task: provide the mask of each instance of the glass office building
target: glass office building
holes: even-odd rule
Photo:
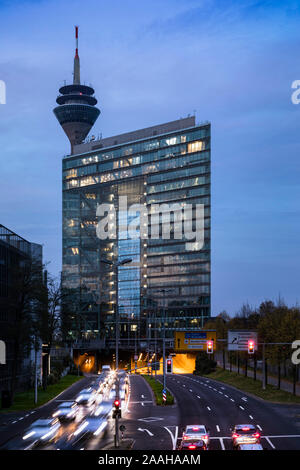
[[[196,125],[194,116],[128,133],[75,145],[72,154],[63,158],[63,287],[75,289],[82,334],[86,338],[115,338],[115,317],[117,304],[120,322],[120,337],[123,341],[146,337],[149,326],[154,320],[158,326],[164,324],[167,337],[172,336],[174,330],[200,328],[210,314],[210,123]],[[188,244],[184,233],[181,239],[175,233],[176,212],[181,212],[187,204],[193,207],[203,205],[203,243],[193,241]],[[107,215],[107,226],[111,236],[99,238],[97,228],[101,219],[98,209],[105,203],[114,209],[115,216]],[[160,204],[174,205],[170,215],[170,236],[163,237],[164,208],[157,218],[152,218],[153,206]],[[126,195],[128,208],[137,203],[139,208],[134,215],[119,205]],[[190,217],[191,227],[195,230],[196,224],[194,208]],[[135,222],[136,235],[133,239],[128,228]],[[155,231],[157,237],[151,237]],[[129,261],[122,265],[123,260]]]

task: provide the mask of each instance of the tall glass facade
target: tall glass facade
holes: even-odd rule
[[[116,138],[113,145],[101,147],[101,140],[95,151],[88,146],[86,152],[63,158],[63,285],[77,290],[82,331],[84,337],[97,337],[114,338],[116,304],[117,302],[121,328],[120,335],[122,339],[146,336],[150,318],[154,315],[159,326],[164,322],[167,334],[172,335],[174,329],[188,329],[201,327],[210,312],[210,124],[195,125],[194,118],[185,129],[180,121],[177,129],[167,132],[167,124],[157,126],[150,137],[148,130],[135,132],[139,139],[134,140],[134,132],[128,142]],[[176,211],[181,212],[188,204],[196,208],[196,204],[204,205],[203,233],[204,243],[193,241],[188,244],[184,233],[180,240],[175,232]],[[98,222],[97,207],[104,203],[114,206],[117,217],[110,222],[116,238],[98,239],[96,231]],[[175,209],[170,214],[170,237],[163,237],[164,213],[152,218],[153,206],[170,203]],[[127,207],[137,203],[142,207],[134,217],[118,206],[121,196],[127,196]],[[126,227],[138,219],[137,238],[130,238]],[[190,225],[194,231],[196,224],[194,208],[190,216]],[[131,263],[120,265],[123,259],[132,259]]]

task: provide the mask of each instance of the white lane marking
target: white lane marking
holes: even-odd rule
[[[220,443],[222,448],[222,451],[225,451],[225,446],[224,445],[223,438],[219,438]]]
[[[230,399],[233,403],[235,400],[231,398]]]
[[[13,421],[12,424],[16,423],[18,421]]]
[[[247,398],[246,397],[242,397],[242,400],[246,402],[247,402]]]
[[[217,389],[215,388],[212,389],[215,391],[217,391]]]
[[[141,398],[145,398],[144,395],[141,395]]]
[[[169,428],[165,426],[164,428],[168,431],[171,437],[173,448],[173,450],[176,450],[176,447],[178,435],[178,426],[175,427],[175,432],[174,436],[173,434]]]
[[[140,428],[138,428],[138,431],[145,432],[147,432],[149,435],[150,436],[152,437],[153,436],[153,432],[152,434],[148,429]]]
[[[240,405],[239,404],[240,409],[244,410],[244,408]]]
[[[144,400],[142,401],[132,401],[131,404],[146,403],[153,403],[153,401],[151,400]]]
[[[208,405],[207,408],[210,412],[211,410],[211,409]]]
[[[225,397],[228,398],[228,395],[225,394]]]
[[[189,389],[190,392],[192,392],[192,389]]]
[[[250,419],[254,420],[252,419],[254,419],[252,415],[249,415]]]
[[[141,402],[141,405],[144,406],[144,402]]]
[[[200,396],[197,395],[197,398],[200,399]]]
[[[216,428],[219,433],[220,431],[220,429],[218,425],[216,425]]]
[[[223,387],[220,388],[223,390],[225,390],[225,388]]]
[[[218,392],[223,395],[223,392],[221,391]]]
[[[268,436],[261,436],[267,438],[273,438],[271,439],[276,438],[299,438],[300,436],[300,435],[272,435]]]
[[[270,442],[270,438],[265,436],[265,438],[269,444],[274,450],[275,448],[275,447],[271,441]]]
[[[257,424],[256,426],[257,426],[260,431],[262,431],[262,430],[261,426]]]
[[[185,383],[184,385],[183,383],[183,387],[186,387]]]

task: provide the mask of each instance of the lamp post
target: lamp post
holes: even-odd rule
[[[166,363],[165,350],[165,324],[166,314],[166,310],[167,309],[163,308],[164,313],[163,318],[163,390],[166,390],[166,366],[165,361]],[[156,292],[164,294],[173,291],[170,289],[160,289]]]
[[[118,369],[119,363],[119,318],[118,297],[118,269],[119,267],[132,262],[132,258],[126,258],[122,260],[115,262],[107,260],[101,259],[100,261],[105,264],[107,264],[113,266],[116,270],[116,312],[115,333],[115,338],[116,344],[115,348],[116,352],[116,370]],[[119,398],[117,395],[117,399]]]

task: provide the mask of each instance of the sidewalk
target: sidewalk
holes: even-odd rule
[[[287,380],[282,378],[281,380],[281,384],[280,389],[284,391],[286,391],[290,393],[293,393],[293,383]],[[267,383],[276,387],[277,387],[277,378],[273,376],[268,375],[267,379]],[[256,373],[256,378],[257,380],[262,382],[262,372],[258,371]],[[254,371],[250,369],[248,369],[247,373],[247,377],[254,378]],[[296,385],[296,395],[300,397],[300,386],[299,381]],[[232,371],[237,373],[238,369],[236,366],[232,365]],[[223,368],[223,364],[222,361],[217,361],[217,363],[219,367]],[[244,374],[244,370],[241,366],[240,369],[240,375],[243,376]],[[229,364],[226,364],[225,368],[229,371],[230,369]]]

